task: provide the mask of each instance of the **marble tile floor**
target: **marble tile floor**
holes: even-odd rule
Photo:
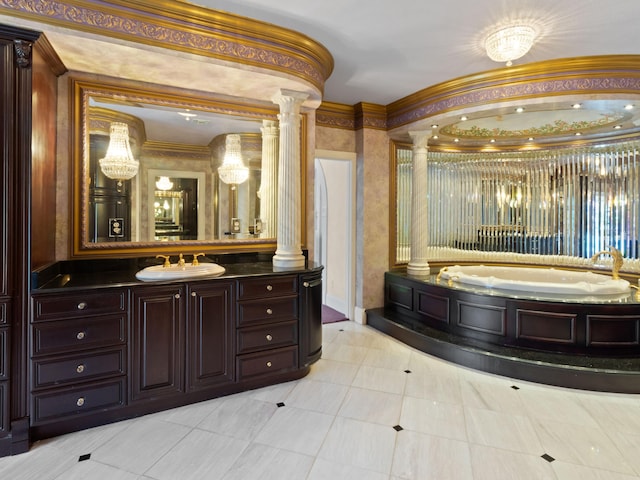
[[[412,349],[372,329],[351,321],[324,325],[324,355],[306,378],[38,442],[25,454],[0,459],[0,479],[7,480],[189,480],[299,480],[398,480],[402,479],[437,480],[512,480],[516,479],[581,480],[640,480],[640,396],[589,392],[545,386],[487,374],[455,366]]]

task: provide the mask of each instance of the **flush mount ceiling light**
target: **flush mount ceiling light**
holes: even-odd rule
[[[506,62],[506,66],[512,66],[512,61],[522,57],[529,51],[533,44],[537,35],[536,29],[532,26],[519,22],[507,26],[503,26],[488,35],[485,41],[485,47],[487,55],[494,61],[499,62]]]

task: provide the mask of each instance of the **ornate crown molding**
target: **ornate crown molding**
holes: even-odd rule
[[[323,102],[316,112],[316,125],[333,128],[337,128],[351,130],[358,130],[364,128],[387,130],[387,112],[385,106],[363,102],[352,106],[328,102]]]
[[[326,48],[303,34],[277,26],[233,14],[167,0],[113,0],[109,2],[94,0],[72,0],[64,2],[53,0],[0,0],[0,10],[9,10],[8,14],[52,25],[164,48],[171,49],[266,69],[298,77],[312,85],[322,92],[326,80],[333,70],[333,58]]]
[[[355,111],[353,106],[329,102],[322,102],[320,106],[316,111],[316,126],[335,128],[350,130],[355,130]]]
[[[584,95],[610,93],[629,93],[640,94],[640,55],[609,55],[545,61],[489,71],[448,81],[422,90],[388,105],[388,128],[392,129],[456,109],[478,105],[494,104],[515,100],[531,99],[539,96],[562,95]]]
[[[367,128],[385,130],[387,129],[387,109],[385,106],[362,102],[355,105],[355,129]]]

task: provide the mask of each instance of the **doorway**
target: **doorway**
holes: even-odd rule
[[[355,298],[355,165],[356,157],[355,153],[327,151],[316,151],[314,188],[315,200],[314,223],[316,253],[317,261],[324,266],[323,275],[323,304],[343,314],[349,319],[354,320]]]

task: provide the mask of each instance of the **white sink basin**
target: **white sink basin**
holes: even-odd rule
[[[214,276],[219,276],[225,272],[225,268],[215,263],[201,263],[195,266],[188,264],[181,266],[177,264],[172,264],[168,268],[161,265],[147,267],[136,273],[136,278],[145,281],[173,280],[180,279],[187,279]]]

